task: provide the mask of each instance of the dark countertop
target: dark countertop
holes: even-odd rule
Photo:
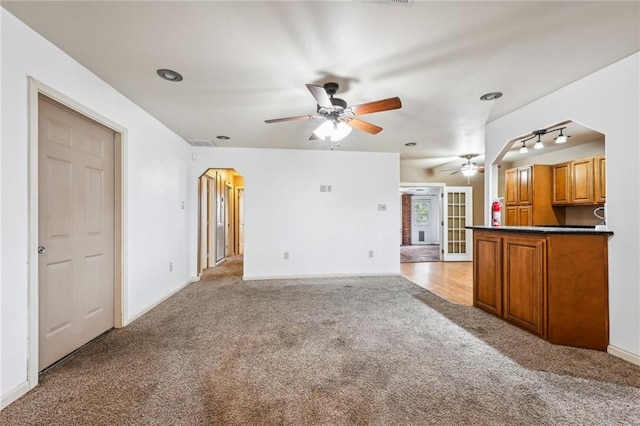
[[[583,234],[606,235],[613,235],[613,231],[605,231],[595,230],[594,228],[578,227],[574,228],[570,227],[556,227],[552,226],[548,227],[540,226],[502,226],[498,227],[484,226],[467,226],[466,229],[502,232],[522,233],[559,234]]]

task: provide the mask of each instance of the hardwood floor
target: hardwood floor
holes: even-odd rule
[[[420,263],[401,263],[401,275],[405,278],[441,297],[453,303],[471,306],[473,303],[473,273],[472,262],[424,262]]]

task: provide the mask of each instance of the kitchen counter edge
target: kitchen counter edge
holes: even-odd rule
[[[501,232],[522,233],[553,234],[583,234],[606,235],[612,236],[614,233],[608,230],[603,231],[592,228],[582,228],[560,227],[528,226],[501,226],[497,227],[487,226],[465,226],[466,229]]]

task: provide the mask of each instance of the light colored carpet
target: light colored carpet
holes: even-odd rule
[[[230,262],[225,266],[236,271],[228,274],[223,269],[205,274],[212,279],[192,284],[126,328],[114,331],[43,377],[40,386],[1,412],[0,421],[3,425],[314,425],[421,425],[605,425],[640,424],[640,368],[600,352],[551,345],[474,308],[451,304],[399,277],[287,280],[243,282],[238,275],[238,264]]]

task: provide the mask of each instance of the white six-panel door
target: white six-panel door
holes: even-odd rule
[[[39,169],[38,173],[39,241],[39,369],[43,369],[114,326],[114,296],[115,282],[114,259],[115,251],[114,196],[114,132],[86,118],[66,110],[42,96],[39,101],[38,139]]]

